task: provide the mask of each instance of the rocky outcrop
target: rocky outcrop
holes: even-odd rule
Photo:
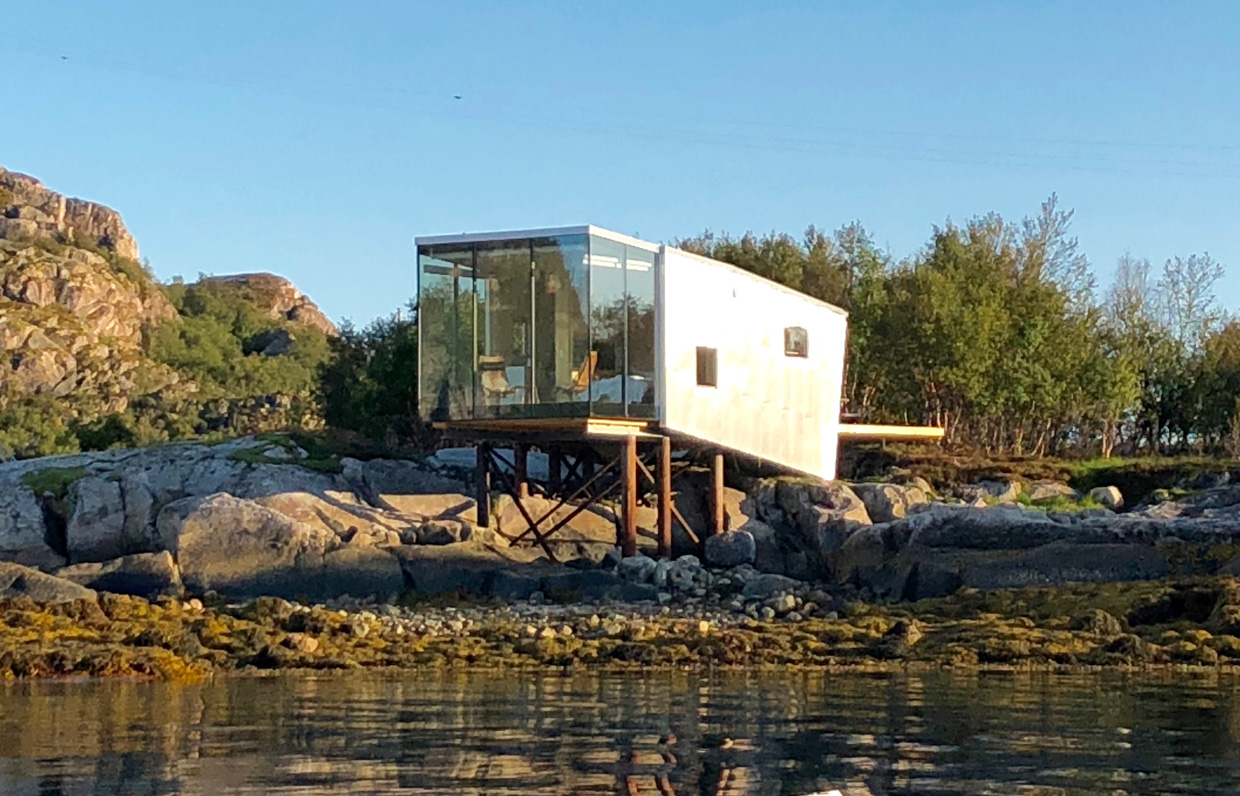
[[[320,529],[300,524],[278,512],[255,503],[218,492],[210,496],[187,498],[172,502],[160,512],[158,524],[163,541],[176,557],[183,581],[195,593],[213,590],[227,596],[253,594],[294,595],[308,575],[322,566],[323,558],[335,541],[334,536]]]
[[[133,261],[139,258],[138,246],[116,211],[95,203],[62,195],[47,188],[34,177],[0,168],[0,237],[11,239],[45,238],[70,244],[80,244],[112,251],[122,258]]]
[[[338,329],[313,301],[303,294],[288,279],[269,273],[250,273],[222,276],[212,276],[204,278],[204,282],[213,283],[241,292],[273,320],[283,320],[314,328],[330,336],[338,335]],[[279,342],[273,339],[264,342],[265,346]]]
[[[15,409],[8,428],[0,427],[0,458],[130,442],[137,438],[175,438],[197,430],[252,432],[295,425],[314,427],[320,419],[309,396],[310,382],[285,388],[287,393],[254,396],[245,392],[248,387],[230,383],[224,396],[204,401],[195,382],[202,372],[172,351],[196,346],[193,340],[178,340],[182,309],[188,318],[201,313],[212,297],[193,296],[197,285],[161,287],[138,257],[138,246],[116,212],[99,204],[63,197],[30,177],[0,169],[0,344],[6,355],[0,373],[0,413]],[[209,292],[235,292],[241,308],[248,301],[271,321],[261,329],[247,328],[244,339],[221,320],[212,341],[226,356],[251,357],[315,356],[320,341],[297,339],[338,332],[329,319],[287,280],[265,273],[232,277],[207,277],[202,285]],[[232,334],[239,349],[235,354],[220,338]]]
[[[69,602],[80,599],[95,599],[96,593],[92,590],[65,579],[46,574],[35,569],[12,563],[0,562],[0,599],[25,597],[39,603],[54,603]]]
[[[865,505],[868,515],[873,522],[888,522],[905,517],[909,510],[929,502],[928,496],[920,487],[886,483],[861,483],[853,485],[853,490]]]
[[[57,570],[54,574],[58,577],[94,590],[154,598],[158,596],[180,596],[184,589],[175,560],[168,551],[157,553],[146,553],[123,556],[106,562],[77,564]]]
[[[1240,487],[1225,487],[1196,495],[1178,503],[1120,515],[1102,509],[1058,514],[1016,506],[975,507],[960,505],[929,505],[903,519],[858,530],[847,541],[832,564],[836,581],[849,582],[879,599],[920,599],[948,594],[961,587],[990,589],[1077,582],[1107,582],[1156,579],[1173,574],[1218,574],[1240,569],[1237,545],[1240,541]]]
[[[7,401],[40,394],[64,400],[61,407],[71,421],[124,410],[135,397],[177,388],[181,380],[174,370],[149,360],[143,349],[144,333],[156,324],[176,317],[176,312],[149,279],[138,278],[115,269],[100,255],[72,247],[59,253],[37,245],[0,239],[0,345],[7,354],[7,367],[0,369],[0,395]]]

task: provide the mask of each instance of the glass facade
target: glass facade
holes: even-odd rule
[[[557,236],[419,246],[420,412],[431,421],[500,418],[576,417],[590,415],[655,418],[655,252],[593,235]]]

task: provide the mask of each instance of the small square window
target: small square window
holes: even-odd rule
[[[717,387],[717,349],[708,347],[696,347],[696,356],[697,384],[703,386]]]
[[[802,327],[786,327],[784,331],[785,351],[786,356],[793,357],[808,358],[808,335],[807,330]]]

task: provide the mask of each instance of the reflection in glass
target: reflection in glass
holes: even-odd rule
[[[626,407],[628,416],[651,418],[655,416],[655,286],[654,253],[632,246],[626,246],[626,263],[625,267],[627,300],[626,305],[627,316],[626,323],[627,352]]]
[[[623,415],[625,399],[626,349],[626,327],[625,245],[593,235],[590,240],[590,295],[593,348],[597,355],[597,363],[591,387],[592,412],[598,415]]]
[[[538,411],[540,415],[556,415],[585,414],[588,409],[590,383],[596,359],[591,353],[588,322],[589,304],[586,238],[582,235],[535,239],[531,244],[535,277],[535,300],[533,311],[535,366],[534,384],[537,404],[576,404],[578,409],[558,405],[553,411]]]
[[[420,285],[420,411],[431,421],[480,418],[580,417],[588,414],[655,417],[655,253],[598,236],[568,235],[563,236],[420,246],[419,251]]]
[[[473,409],[472,383],[469,375],[475,312],[472,247],[467,244],[424,247],[419,256],[420,274],[418,323],[420,332],[420,411],[422,416],[434,421],[471,416]]]
[[[531,385],[532,357],[535,345],[531,333],[532,267],[528,240],[480,243],[476,245],[476,259],[479,317],[475,379],[475,417],[521,416],[525,404],[537,400]]]

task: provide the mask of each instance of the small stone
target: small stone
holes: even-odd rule
[[[195,612],[202,612],[204,609],[203,601],[197,598],[193,598],[186,602],[184,609]]]
[[[669,592],[661,591],[657,593],[657,599],[660,605],[666,606],[672,599],[672,596]]]
[[[705,620],[701,620],[698,624],[698,631],[700,635],[706,635],[710,633],[711,627],[711,622]]]
[[[544,639],[555,638],[557,634],[555,629],[549,626],[548,626],[541,629],[538,634],[538,637]]]
[[[775,619],[776,615],[775,610],[768,606],[763,606],[758,612],[759,618],[763,621],[771,621]]]
[[[775,597],[772,608],[776,613],[783,614],[796,609],[796,598],[792,595],[786,594]]]
[[[791,611],[784,616],[785,620],[789,622],[799,622],[803,621],[804,617],[799,613],[795,611]]]
[[[824,618],[828,620],[838,620],[839,616],[838,612],[834,611],[829,611]]]
[[[524,626],[522,631],[523,635],[527,637],[535,637],[538,633],[538,628],[530,624]]]
[[[574,633],[573,629],[570,625],[564,624],[558,628],[558,635],[565,637],[571,637]]]
[[[1089,495],[1090,499],[1106,508],[1114,511],[1123,507],[1124,503],[1123,495],[1117,487],[1113,486],[1101,486],[1090,490]]]
[[[303,633],[290,633],[286,638],[285,643],[288,648],[304,654],[312,654],[318,649],[319,645],[318,639],[310,635]]]
[[[640,554],[622,559],[616,569],[618,575],[628,581],[638,583],[650,582],[654,574],[656,563],[653,559]]]
[[[535,591],[529,595],[528,601],[530,605],[540,605],[544,603],[546,598],[542,591]]]
[[[596,614],[592,614],[587,621],[587,625],[591,630],[595,630],[599,628],[601,623],[601,618]]]
[[[801,612],[808,616],[813,615],[818,609],[818,605],[811,601],[806,601],[801,607]]]

